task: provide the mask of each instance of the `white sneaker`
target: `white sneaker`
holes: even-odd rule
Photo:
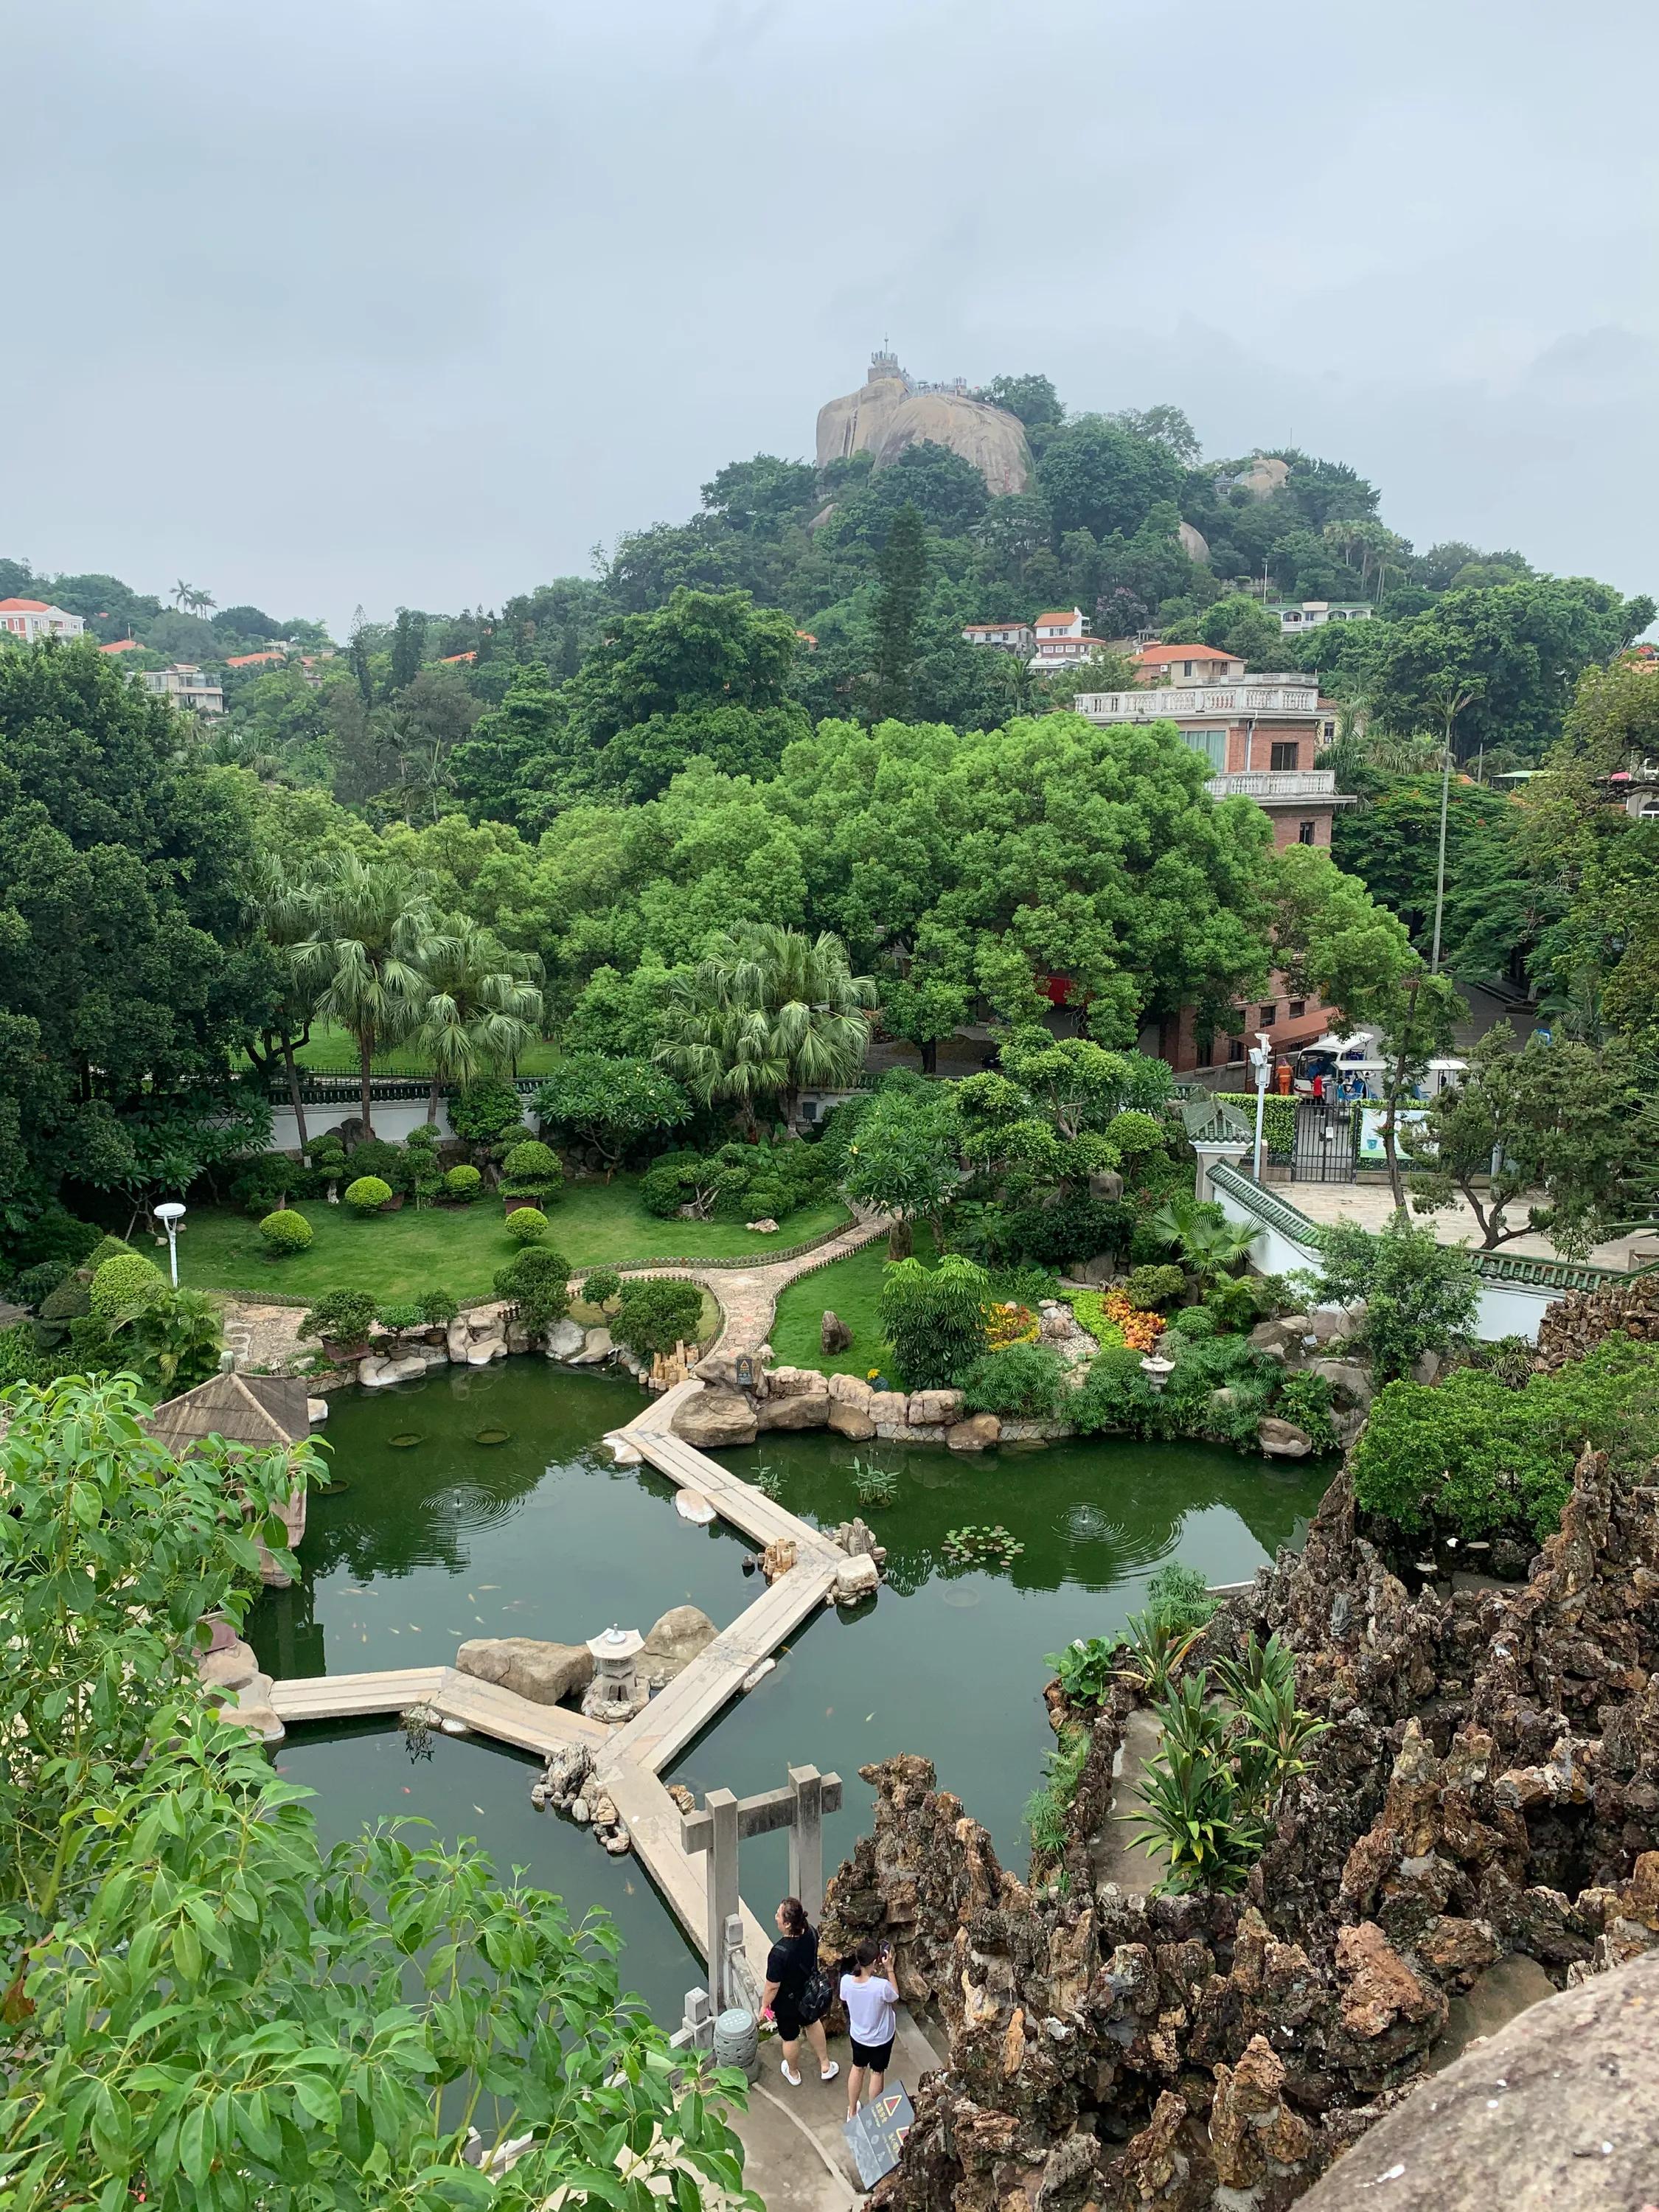
[[[839,2063],[831,2061],[825,2068],[821,2069],[821,2081],[827,2082],[836,2078],[840,2071]]]
[[[787,2061],[784,2060],[781,2063],[783,2078],[792,2086],[800,2086],[802,2076],[793,2070]]]

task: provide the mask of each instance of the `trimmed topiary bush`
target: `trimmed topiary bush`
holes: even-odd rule
[[[301,1320],[299,1331],[301,1337],[318,1337],[346,1347],[362,1346],[378,1317],[378,1305],[373,1297],[362,1291],[342,1290],[325,1294]]]
[[[459,1311],[459,1303],[453,1294],[445,1290],[438,1289],[423,1293],[420,1300],[421,1317],[428,1326],[445,1326],[455,1318]]]
[[[618,1312],[610,1324],[612,1338],[643,1360],[659,1352],[672,1352],[677,1342],[695,1340],[702,1313],[702,1294],[696,1284],[670,1278],[629,1279],[624,1285]]]
[[[151,1262],[137,1253],[120,1253],[105,1261],[94,1273],[89,1291],[89,1310],[94,1316],[107,1323],[127,1319],[157,1305],[169,1294],[167,1280]]]
[[[65,1258],[46,1259],[24,1269],[12,1279],[8,1287],[8,1295],[12,1301],[32,1310],[38,1310],[46,1299],[75,1273],[74,1264]]]
[[[475,1166],[463,1163],[451,1168],[443,1175],[442,1184],[444,1195],[453,1201],[465,1204],[472,1202],[479,1196],[483,1183],[482,1172]]]
[[[21,1322],[0,1331],[0,1389],[19,1382],[38,1383],[52,1379],[57,1363],[41,1354],[31,1323]]]
[[[449,1120],[455,1136],[465,1142],[476,1145],[494,1143],[521,1122],[525,1103],[514,1085],[506,1079],[489,1078],[472,1084],[449,1102]]]
[[[390,1330],[399,1331],[417,1328],[425,1323],[420,1301],[410,1297],[382,1302],[380,1311],[380,1319],[383,1326]]]
[[[530,1245],[540,1242],[546,1235],[550,1225],[546,1215],[538,1207],[527,1205],[514,1208],[507,1217],[506,1226],[508,1237],[520,1244]]]
[[[544,1201],[556,1196],[562,1186],[562,1173],[557,1158],[549,1146],[532,1138],[511,1146],[501,1163],[501,1182],[503,1193],[509,1196],[520,1196]]]
[[[1133,1268],[1121,1287],[1133,1305],[1144,1310],[1158,1310],[1180,1296],[1185,1288],[1186,1276],[1182,1267],[1170,1264],[1139,1266]]]
[[[598,1268],[590,1271],[585,1279],[582,1293],[584,1300],[590,1304],[602,1306],[620,1296],[623,1279],[615,1269]]]
[[[1214,1335],[1218,1332],[1219,1322],[1217,1314],[1204,1306],[1181,1309],[1170,1320],[1168,1334],[1192,1340]]]
[[[362,1176],[349,1184],[343,1194],[344,1202],[364,1218],[381,1210],[393,1195],[390,1184],[377,1176]]]
[[[404,1147],[385,1139],[363,1139],[349,1155],[349,1170],[354,1178],[376,1177],[386,1182],[392,1191],[407,1190],[412,1182],[412,1161]]]
[[[259,1232],[272,1257],[282,1258],[306,1249],[313,1243],[314,1231],[309,1220],[295,1208],[286,1208],[269,1214],[259,1223]]]
[[[570,1303],[568,1288],[569,1264],[564,1255],[546,1244],[528,1245],[495,1274],[495,1285],[499,1296],[519,1303],[520,1324],[532,1333],[544,1333],[568,1313]]]

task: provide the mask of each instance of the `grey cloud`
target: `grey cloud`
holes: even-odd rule
[[[0,393],[39,435],[9,452],[0,490],[0,550],[154,584],[180,572],[285,613],[485,601],[586,562],[592,542],[690,509],[715,467],[757,449],[807,453],[819,400],[850,386],[884,333],[919,374],[1048,369],[1074,408],[1177,401],[1217,454],[1295,436],[1378,479],[1389,520],[1421,544],[1449,534],[1518,545],[1540,564],[1644,587],[1651,558],[1630,490],[1659,462],[1649,397],[1659,321],[1648,228],[1658,161],[1649,137],[1608,127],[1607,94],[1641,45],[1643,0],[1564,15],[1536,0],[1400,0],[1381,13],[1244,11],[1218,0],[1051,0],[1034,12],[973,0],[901,0],[862,18],[820,0],[638,0],[628,11],[562,1],[289,0],[282,9],[228,9],[204,0],[96,0],[14,15],[0,88],[0,192],[40,224],[40,245],[13,266],[0,347]]]

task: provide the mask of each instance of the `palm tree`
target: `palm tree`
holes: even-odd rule
[[[195,587],[180,579],[176,581],[169,595],[177,608],[182,611],[194,599]]]
[[[417,1033],[419,1042],[431,1055],[432,1069],[428,1121],[437,1122],[441,1085],[447,1080],[465,1085],[483,1074],[512,1065],[538,1035],[544,1013],[543,994],[536,981],[541,965],[533,957],[508,950],[488,930],[465,920],[452,923],[422,965],[426,997]]]
[[[283,1060],[301,1150],[307,1149],[308,1139],[295,1053],[307,1040],[318,987],[308,970],[313,963],[301,961],[298,950],[312,932],[315,908],[314,887],[288,872],[278,856],[266,850],[257,857],[252,896],[263,934],[276,957],[279,977],[278,992],[270,1023],[263,1031],[264,1054],[249,1053],[256,1066],[279,1052]]]
[[[435,919],[431,877],[392,862],[366,862],[353,853],[340,856],[316,886],[311,933],[294,949],[297,971],[302,983],[317,988],[314,1014],[339,1023],[357,1042],[360,1062],[362,1119],[365,1136],[372,1135],[372,1066],[376,1048],[398,1042],[418,1025],[426,1000],[425,971],[447,956],[450,942]]]
[[[689,976],[677,978],[668,1007],[665,1040],[655,1056],[704,1104],[730,1103],[748,1133],[756,1133],[757,1101],[773,1097],[781,1102],[786,1126],[792,1126],[802,1089],[848,1085],[863,1066],[877,991],[871,977],[852,975],[845,946],[832,933],[810,937],[776,925],[750,923],[711,941],[708,952]]]
[[[217,600],[211,593],[198,588],[191,595],[190,610],[199,617],[204,617],[211,611],[216,609]]]

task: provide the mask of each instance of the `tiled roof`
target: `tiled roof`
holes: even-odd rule
[[[1151,645],[1140,650],[1134,657],[1142,665],[1155,665],[1182,659],[1188,659],[1229,662],[1240,657],[1203,644]]]
[[[20,612],[48,612],[53,611],[48,604],[37,599],[18,597],[0,599],[0,612],[15,611]]]

